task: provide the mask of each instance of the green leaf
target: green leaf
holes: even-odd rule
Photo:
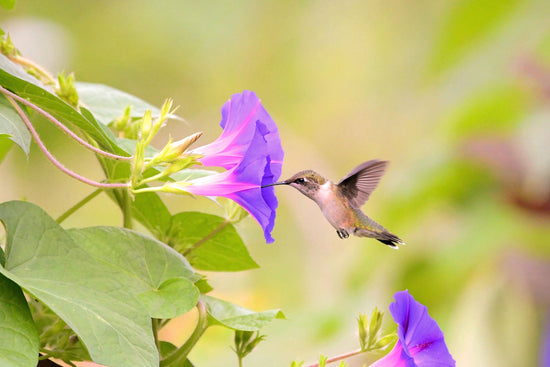
[[[75,332],[57,315],[49,308],[37,299],[29,299],[28,304],[35,324],[40,336],[40,348],[44,348],[48,350],[50,355],[58,359],[65,361],[79,361],[90,360],[91,358],[87,350],[81,340],[77,337]]]
[[[13,141],[11,140],[9,135],[1,134],[0,135],[0,163],[1,163],[11,148],[13,144]]]
[[[38,364],[39,337],[26,301],[21,288],[15,283],[2,275],[0,275],[0,365],[3,367],[34,367]]]
[[[453,2],[450,10],[441,25],[441,30],[436,40],[430,68],[434,73],[438,74],[453,66],[463,58],[467,54],[474,51],[476,44],[485,37],[489,36],[492,31],[505,21],[508,16],[514,13],[514,11],[523,0],[511,0],[507,1],[495,0],[488,0],[481,2],[477,0],[461,0],[463,1]]]
[[[14,8],[17,0],[0,0],[0,6],[6,9],[11,10]]]
[[[201,279],[196,282],[195,281],[195,286],[199,289],[200,293],[205,294],[210,292],[214,289],[213,288],[208,282],[206,278],[201,278]]]
[[[149,315],[155,318],[173,318],[186,312],[193,308],[196,304],[199,296],[199,290],[188,279],[182,278],[173,278],[165,281],[156,289],[137,294],[137,298],[144,304],[148,311]]]
[[[28,155],[30,149],[31,135],[24,122],[8,100],[2,95],[0,95],[0,135],[8,135],[13,142],[15,143]]]
[[[79,243],[91,256],[112,268],[118,279],[140,299],[146,300],[146,308],[157,309],[163,316],[153,313],[148,314],[156,318],[172,318],[191,310],[196,304],[198,300],[198,289],[192,284],[201,278],[195,273],[185,258],[169,247],[160,242],[133,231],[116,227],[92,227],[80,229],[71,229],[67,231],[75,242]],[[179,291],[181,300],[177,301],[173,295]],[[159,302],[175,303],[173,306],[159,304]],[[112,249],[115,243],[117,248]]]
[[[136,195],[132,205],[133,213],[134,217],[150,231],[157,238],[165,242],[168,242],[165,237],[169,229],[172,216],[164,203],[157,193],[142,193]]]
[[[90,118],[90,116],[85,117],[64,101],[47,90],[45,86],[29,74],[19,65],[12,62],[6,57],[0,54],[0,85],[10,90],[20,96],[28,100],[52,115],[69,127],[71,123],[81,129],[97,141],[102,148],[114,153],[121,154],[125,154],[124,150],[117,146],[115,139],[111,131],[105,126]]]
[[[122,116],[127,106],[132,106],[131,110],[130,117],[142,117],[146,110],[151,110],[153,118],[160,116],[160,109],[134,96],[109,86],[101,84],[77,82],[76,87],[80,100],[93,114],[98,121],[105,125],[107,125],[118,117]]]
[[[257,331],[269,323],[274,319],[285,319],[284,313],[278,309],[259,312],[255,312],[226,301],[221,300],[207,295],[201,295],[200,299],[204,302],[209,316],[215,320],[214,324],[218,323],[231,329],[247,331]]]
[[[238,271],[251,269],[259,267],[250,256],[246,247],[232,224],[225,219],[214,215],[196,212],[182,212],[173,216],[170,229],[167,238],[167,242],[178,251],[185,253],[187,249],[192,249],[186,256],[195,269],[214,271]]]
[[[37,206],[24,202],[8,202],[0,205],[0,219],[4,222],[7,234],[6,257],[6,266],[0,270],[5,275],[24,288],[49,307],[71,327],[83,341],[94,361],[102,364],[121,366],[158,366],[158,353],[154,342],[151,325],[151,316],[144,304],[138,300],[137,295],[160,288],[163,283],[170,279],[184,278],[192,282],[199,279],[185,259],[171,248],[153,239],[132,231],[113,227],[99,227],[65,230]],[[196,298],[186,300],[187,304],[196,303]],[[179,313],[184,309],[181,304],[175,308]],[[160,307],[161,312],[167,312],[166,308]],[[185,297],[196,297],[187,293]]]
[[[9,75],[3,75],[0,79],[2,82],[0,85],[11,89],[11,85],[7,84],[9,82],[13,83],[17,81],[11,78],[14,77],[23,81],[33,84],[37,86],[44,87],[44,86],[40,81],[30,74],[26,72],[24,68],[20,65],[11,61],[4,55],[0,53],[0,69],[4,73]]]
[[[174,352],[177,348],[175,345],[167,341],[160,341],[159,344],[159,351],[161,355],[163,358],[169,355]]]

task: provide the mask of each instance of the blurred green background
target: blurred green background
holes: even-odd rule
[[[359,312],[368,313],[376,306],[386,310],[395,292],[408,288],[439,323],[458,366],[538,366],[550,307],[550,7],[548,0],[373,1],[87,1],[20,1],[14,11],[0,11],[1,26],[25,55],[53,71],[74,71],[78,80],[109,84],[158,105],[166,98],[173,97],[185,122],[172,122],[167,129],[176,139],[198,130],[205,132],[202,143],[214,140],[219,134],[220,107],[232,94],[247,89],[254,90],[278,125],[286,154],[283,175],[287,177],[302,169],[313,169],[336,181],[362,161],[378,158],[393,162],[378,188],[363,210],[408,243],[397,252],[373,240],[354,238],[340,240],[314,203],[290,188],[277,187],[280,204],[274,234],[276,244],[266,245],[258,225],[249,218],[238,227],[260,269],[236,274],[208,274],[218,296],[256,310],[281,307],[289,320],[275,322],[262,331],[269,336],[245,362],[247,366],[288,366],[292,360],[315,361],[320,353],[331,356],[358,348],[355,318]],[[23,198],[38,204],[55,217],[92,190],[55,171],[36,148],[28,159],[14,147],[0,166],[0,201]],[[236,366],[230,330],[212,328],[190,355],[196,366]],[[40,130],[64,164],[95,179],[102,176],[92,156],[69,144],[63,135],[45,124]],[[101,197],[66,222],[68,226],[120,225],[120,216],[107,197]],[[219,215],[222,210],[205,199],[167,198],[172,212],[202,208]],[[181,342],[194,326],[193,315],[187,315],[166,330],[164,337]],[[351,365],[362,366],[368,359],[360,356]],[[386,330],[394,328],[387,311]]]

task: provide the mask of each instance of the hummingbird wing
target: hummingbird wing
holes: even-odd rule
[[[386,169],[388,162],[379,160],[371,160],[361,164],[355,168],[342,179],[338,184],[341,190],[341,191],[348,200],[352,207],[359,208],[367,201],[371,193],[374,191]]]

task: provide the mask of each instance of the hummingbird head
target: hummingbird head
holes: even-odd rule
[[[265,187],[277,185],[288,185],[294,187],[305,195],[313,199],[314,199],[315,195],[319,190],[320,186],[327,182],[327,180],[317,173],[311,170],[305,170],[297,173],[288,179],[271,184],[263,186],[261,187]]]

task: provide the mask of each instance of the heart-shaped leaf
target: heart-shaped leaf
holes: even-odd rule
[[[168,236],[167,242],[179,251],[185,254],[189,250],[187,257],[192,265],[197,269],[213,271],[238,271],[251,269],[259,267],[250,256],[248,251],[233,225],[228,220],[214,215],[197,212],[182,212],[173,216]]]
[[[8,202],[0,205],[0,219],[5,225],[7,235],[6,264],[0,271],[49,307],[66,322],[77,333],[88,349],[93,360],[102,364],[118,366],[158,366],[158,353],[154,342],[151,325],[151,315],[146,305],[141,302],[138,295],[159,289],[168,280],[182,278],[192,283],[200,278],[181,255],[163,243],[129,230],[110,227],[99,227],[65,230],[37,206],[24,202]],[[187,287],[178,306],[173,308],[172,314],[183,312],[197,302],[197,291]],[[170,313],[163,307],[159,307],[163,315]],[[169,293],[168,301],[174,301],[173,294]]]
[[[78,82],[75,84],[80,100],[93,114],[100,123],[107,125],[114,120],[123,114],[127,106],[132,106],[130,117],[139,117],[143,116],[146,110],[151,110],[153,118],[160,115],[160,109],[144,101],[139,98],[119,90],[103,84]]]
[[[34,367],[38,364],[39,337],[29,310],[28,305],[21,289],[18,285],[4,276],[0,274],[0,366],[7,367]]]

